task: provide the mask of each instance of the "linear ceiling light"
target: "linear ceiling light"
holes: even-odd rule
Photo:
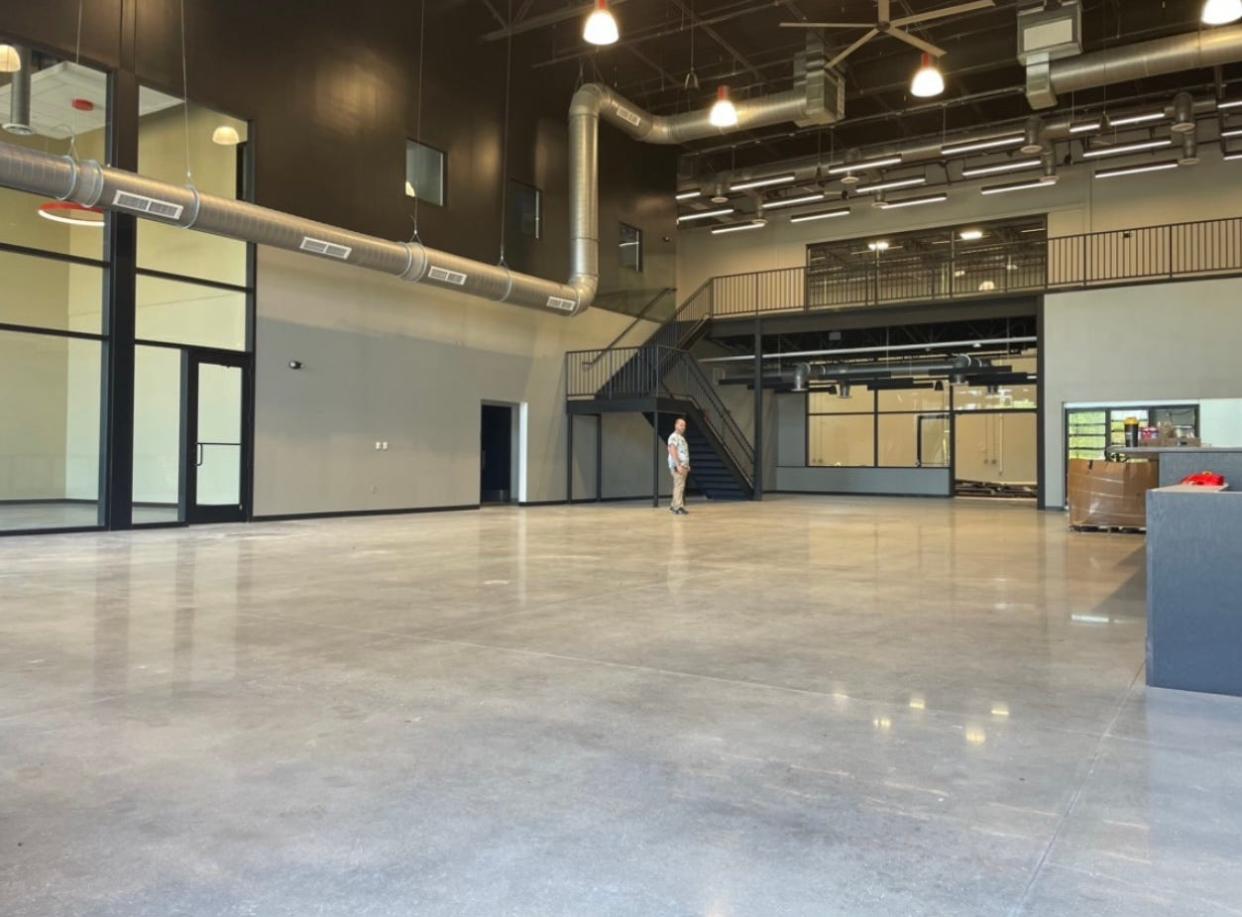
[[[1100,120],[1092,121],[1080,122],[1076,124],[1071,124],[1068,131],[1073,134],[1089,132],[1099,130],[1102,125]]]
[[[1217,109],[1230,109],[1242,106],[1242,99],[1237,99],[1235,100],[1221,101],[1217,102]]]
[[[762,219],[757,219],[748,222],[731,224],[714,227],[710,230],[714,234],[721,234],[751,230],[760,229],[767,225],[767,221]]]
[[[689,200],[699,198],[702,194],[701,190],[695,189],[696,190],[691,190],[679,192],[675,195],[675,199],[679,201]]]
[[[933,203],[946,201],[949,197],[944,193],[933,194],[891,201],[884,201],[879,204],[880,208],[885,210],[890,209],[896,209]]]
[[[725,207],[712,210],[701,211],[679,215],[677,219],[678,223],[729,215],[735,212],[735,209],[731,207]]]
[[[1043,162],[1039,159],[1010,161],[986,166],[965,167],[962,171],[963,177],[975,177],[1001,173],[1019,171],[1027,169],[1041,167]]]
[[[1009,146],[1015,146],[1025,142],[1025,135],[1019,134],[1000,138],[968,142],[956,145],[942,146],[940,151],[943,156],[948,156],[988,149],[994,149]]]
[[[1087,150],[1083,153],[1084,158],[1097,158],[1166,147],[1170,146],[1173,142],[1168,138],[1129,143],[1110,147],[1098,147]]]
[[[859,194],[864,194],[915,186],[926,184],[926,176],[921,176],[903,179],[896,179],[863,186],[859,186],[854,190]]]
[[[1219,135],[1221,139],[1238,137],[1242,136],[1242,128],[1232,128],[1230,129],[1221,131]]]
[[[729,191],[740,191],[792,183],[796,176],[792,173],[747,180],[729,185]]]
[[[607,0],[595,0],[594,8],[585,21],[582,34],[585,41],[592,44],[601,46],[614,44],[619,39],[619,29],[615,18],[608,8]]]
[[[1094,174],[1095,179],[1107,178],[1173,169],[1177,168],[1179,164],[1177,160],[1168,160],[1152,163],[1148,163],[1097,170]]]
[[[901,155],[895,155],[876,159],[832,166],[827,170],[827,174],[832,175],[880,168],[901,163],[902,159]]]
[[[823,191],[818,193],[805,195],[795,197],[763,202],[763,209],[767,210],[795,206],[808,203],[824,201],[826,195]]]
[[[1231,161],[1242,160],[1242,152],[1230,152],[1232,153],[1227,153],[1222,157],[1226,161]]]
[[[1050,187],[1056,184],[1055,178],[1048,176],[1038,178],[1012,182],[1004,184],[983,187],[980,192],[985,195],[990,195],[1044,187]]]
[[[1164,119],[1166,115],[1162,112],[1145,113],[1118,117],[1108,116],[1108,122],[1111,127],[1119,127],[1150,122]]]
[[[799,223],[848,216],[851,211],[849,207],[837,209],[800,214],[790,217],[790,223]]]
[[[984,232],[980,229],[968,229],[960,231],[959,238],[964,241],[974,241],[983,238]]]

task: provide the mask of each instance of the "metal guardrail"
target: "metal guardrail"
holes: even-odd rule
[[[864,307],[898,303],[978,298],[1013,293],[1054,292],[1143,281],[1188,279],[1242,273],[1242,218],[1222,219],[1116,230],[915,255],[878,252],[869,264],[810,270],[802,266],[715,277],[708,281],[712,317],[733,317],[769,313]]]
[[[664,397],[691,402],[697,408],[710,432],[726,451],[748,485],[752,486],[754,454],[750,440],[737,424],[709,377],[693,357],[685,350],[657,345],[645,345],[641,347],[609,348],[566,353],[567,398],[573,400],[586,398],[612,400]]]

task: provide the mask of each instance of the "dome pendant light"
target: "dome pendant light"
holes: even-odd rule
[[[709,113],[709,120],[712,125],[722,129],[736,126],[738,122],[738,117],[736,109],[729,97],[728,86],[721,84],[717,90],[717,98]]]
[[[1242,0],[1206,0],[1202,7],[1201,18],[1202,23],[1213,26],[1228,24],[1236,21],[1242,17]]]
[[[0,73],[11,73],[18,72],[22,67],[20,55],[16,48],[9,44],[0,43]]]
[[[213,143],[225,146],[235,146],[241,144],[241,139],[237,130],[229,125],[219,125],[214,130],[212,136]]]
[[[601,46],[614,44],[619,39],[619,32],[617,23],[607,4],[607,0],[595,0],[595,8],[586,19],[583,30],[583,37],[586,42]]]
[[[945,86],[943,76],[928,53],[923,53],[920,67],[913,76],[910,88],[912,95],[922,98],[928,98],[940,95],[944,90]],[[1242,4],[1242,0],[1236,1]]]

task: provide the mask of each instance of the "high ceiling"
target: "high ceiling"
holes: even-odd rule
[[[727,82],[737,98],[767,93],[789,86],[793,56],[804,47],[806,31],[780,27],[781,21],[875,21],[875,0],[613,0],[622,40],[607,48],[596,48],[581,41],[582,6],[559,0],[513,0],[512,16],[523,55],[537,71],[580,70],[584,79],[602,79],[654,113],[671,113],[708,105],[718,83]],[[779,128],[697,144],[710,169],[825,151],[830,146],[860,146],[1017,118],[1031,113],[1024,94],[1024,72],[1015,57],[1017,0],[996,0],[995,6],[911,27],[912,33],[948,51],[941,64],[947,84],[944,94],[929,103],[909,95],[909,79],[919,63],[919,51],[893,38],[881,35],[850,56],[842,67],[846,88],[846,119],[830,130]],[[1201,0],[1082,0],[1085,52],[1199,29]],[[1211,84],[1212,73],[1191,73],[1108,87],[1071,100],[1079,106]],[[956,0],[891,0],[893,18],[953,6]],[[861,36],[862,29],[836,29],[823,32],[830,56]],[[498,26],[487,40],[503,40],[509,0],[479,0],[491,6]],[[686,89],[685,80],[693,69],[700,88]]]

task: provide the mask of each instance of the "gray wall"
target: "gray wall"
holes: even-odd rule
[[[258,254],[255,476],[255,513],[265,515],[477,504],[479,497],[480,406],[483,400],[527,404],[526,501],[533,502],[565,499],[565,452],[564,351],[603,346],[629,323],[630,318],[598,309],[568,319],[430,290],[370,272],[261,247]],[[649,457],[650,427],[638,420],[610,434],[610,448],[647,428],[640,448]],[[610,488],[630,485],[623,470],[611,471],[606,462]],[[643,322],[623,344],[646,338],[652,327]],[[580,468],[578,486],[587,487],[592,470]],[[389,441],[389,451],[375,451],[375,441]],[[302,361],[303,370],[288,369],[290,360]]]
[[[1242,337],[1242,279],[1223,279],[1084,291],[1046,296],[1044,310],[1044,396],[1046,499],[1049,506],[1063,505],[1065,476],[1063,432],[1063,410],[1066,403],[1158,401],[1242,396],[1242,364],[1238,350]]]

